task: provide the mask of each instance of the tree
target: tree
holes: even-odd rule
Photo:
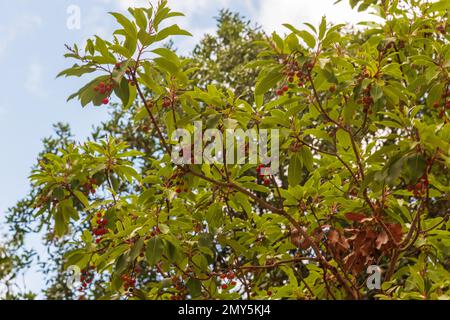
[[[213,65],[216,70],[206,82],[200,82],[195,64],[159,43],[171,36],[190,34],[176,25],[161,28],[161,22],[182,14],[170,11],[165,0],[155,8],[130,8],[128,16],[112,13],[120,26],[112,43],[96,37],[81,50],[78,46],[69,47],[67,57],[77,60],[77,64],[62,72],[60,76],[97,75],[69,99],[78,98],[83,107],[91,104],[98,107],[117,97],[121,101],[116,112],[125,112],[127,123],[145,123],[151,135],[143,136],[137,145],[124,140],[124,131],[78,145],[69,142],[56,153],[45,154],[31,177],[35,189],[37,214],[54,225],[54,238],[70,236],[73,247],[64,255],[65,267],[77,266],[82,269],[81,297],[148,299],[251,299],[255,298],[324,299],[448,299],[449,286],[448,251],[450,239],[449,225],[450,103],[448,1],[432,3],[421,1],[351,0],[361,10],[376,8],[384,23],[371,23],[361,32],[346,32],[343,25],[330,25],[324,18],[318,27],[307,24],[303,30],[287,24],[288,36],[257,37],[258,54],[236,72],[251,68],[258,74],[251,96],[246,90],[253,81],[243,83],[220,73],[218,66],[200,60],[197,65]],[[195,135],[195,121],[202,121],[201,134],[212,128],[223,134],[230,128],[279,130],[279,169],[250,163],[251,153],[246,152],[244,163],[174,163],[174,154],[187,155],[188,146],[172,138],[177,129]],[[235,149],[235,145],[223,144],[217,149],[217,137],[201,142],[215,160]],[[383,270],[381,288],[366,286],[368,266],[376,265]],[[196,50],[198,56],[212,58],[209,50]],[[229,14],[226,21],[245,29]],[[251,140],[247,140],[244,149],[251,152]],[[276,141],[275,131],[271,131],[270,141]]]

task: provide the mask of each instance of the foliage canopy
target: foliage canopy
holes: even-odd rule
[[[81,293],[86,298],[135,299],[447,299],[450,282],[448,265],[450,242],[449,222],[450,106],[449,1],[350,0],[359,10],[376,10],[383,23],[367,22],[361,31],[348,30],[345,25],[330,25],[324,17],[320,25],[285,26],[288,34],[266,36],[227,11],[220,16],[235,28],[221,24],[223,33],[209,39],[194,51],[193,59],[181,57],[163,42],[174,36],[189,36],[189,32],[169,23],[172,18],[183,14],[171,11],[163,0],[154,8],[130,8],[128,16],[112,13],[120,26],[111,42],[95,36],[82,48],[69,46],[67,56],[77,62],[59,76],[92,77],[88,83],[68,99],[78,99],[82,106],[107,104],[111,98],[120,101],[114,108],[114,121],[102,129],[103,134],[80,145],[67,141],[59,148],[44,155],[30,178],[36,193],[33,214],[52,226],[51,239],[71,239],[64,256],[64,268],[75,265],[83,270]],[[260,176],[261,167],[249,164],[175,165],[170,156],[174,144],[169,135],[180,127],[192,132],[194,120],[223,131],[232,125],[247,129],[280,129],[280,173],[267,177]],[[378,265],[383,270],[381,290],[370,290],[365,284],[369,265]]]

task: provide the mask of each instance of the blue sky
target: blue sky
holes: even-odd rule
[[[0,157],[0,224],[5,211],[29,191],[28,175],[37,155],[42,147],[41,139],[52,134],[52,124],[60,121],[69,123],[77,139],[81,140],[89,135],[91,127],[108,118],[106,109],[89,107],[84,109],[75,101],[66,104],[66,98],[83,84],[81,80],[73,78],[65,79],[55,79],[55,75],[72,64],[62,57],[65,51],[64,44],[82,43],[91,35],[108,36],[114,25],[114,19],[105,13],[112,11],[124,10],[129,6],[141,6],[147,4],[149,0],[46,0],[42,1],[28,0],[18,0],[10,1],[2,0],[0,4],[0,65],[2,69],[0,103],[0,149],[3,153]],[[176,41],[179,52],[188,53],[203,34],[214,31],[215,25],[214,17],[220,8],[228,8],[239,12],[262,26],[268,32],[275,30],[283,32],[282,23],[289,23],[299,26],[304,22],[318,23],[322,15],[326,15],[331,21],[338,23],[347,22],[353,23],[369,18],[350,9],[346,0],[337,6],[333,6],[333,0],[169,0],[170,7],[185,13],[186,17],[178,19],[179,24],[193,33],[195,37]],[[73,4],[81,9],[81,28],[77,30],[69,30],[66,25],[69,15],[66,10]],[[34,272],[29,272],[25,279],[28,288],[34,290],[42,288],[42,278]],[[30,246],[36,246],[35,237],[28,241]],[[37,246],[40,252],[45,251]]]

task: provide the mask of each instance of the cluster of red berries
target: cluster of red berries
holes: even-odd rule
[[[287,83],[291,84],[297,81],[297,85],[300,87],[304,87],[307,81],[307,74],[314,68],[314,63],[310,62],[305,63],[301,67],[298,62],[299,61],[286,59],[282,61],[285,66],[283,71],[284,77],[285,75],[284,85],[278,89],[277,88],[276,95],[280,96],[289,91],[289,86]]]
[[[450,110],[450,100],[447,99],[450,97],[450,89],[447,89],[441,96],[444,102],[436,101],[433,104],[433,108],[436,108],[434,109],[439,110],[439,118],[443,118],[445,115],[446,110]]]
[[[90,194],[89,193],[93,194],[97,193],[96,192],[95,184],[96,185],[99,183],[96,181],[97,180],[93,178],[88,181],[90,182],[88,182],[83,185],[84,193],[86,195]]]
[[[270,177],[264,174],[263,171],[264,169],[265,171],[265,166],[262,164],[260,164],[256,169],[257,172],[259,177],[262,179],[262,183],[266,186],[269,186],[271,182]]]
[[[372,97],[371,94],[371,89],[372,87],[370,83],[363,91],[362,96],[361,98],[357,100],[357,103],[363,105],[363,109],[364,113],[367,113],[372,114],[371,106],[372,106],[374,102]],[[360,86],[364,80],[365,79],[370,77],[369,71],[365,70],[359,75],[357,81]]]
[[[166,184],[167,187],[176,187],[175,192],[179,194],[183,192],[187,193],[189,191],[187,177],[183,171],[179,171],[174,173]],[[182,156],[182,151],[180,151],[180,152]]]
[[[125,291],[133,291],[136,286],[136,279],[133,277],[125,274],[121,276],[121,277]]]
[[[157,226],[156,225],[150,234],[149,238],[146,240],[150,240],[149,239],[158,235],[161,234],[161,231],[159,227]]]
[[[220,280],[221,278],[222,282],[221,286],[222,290],[227,290],[236,286],[238,282],[234,281],[235,277],[235,275],[234,273],[230,271],[230,272],[223,274],[220,275]]]
[[[285,85],[281,88],[277,89],[276,93],[278,96],[282,96],[285,93],[289,91],[289,86],[287,85]]]
[[[194,225],[194,231],[195,233],[199,233],[203,230],[204,226],[200,223],[198,223]]]
[[[183,280],[179,277],[176,276],[172,277],[172,282],[175,289],[179,291],[183,291],[185,288],[185,286]]]
[[[96,225],[96,228],[93,229],[93,233],[97,238],[96,237],[96,242],[97,244],[101,242],[102,240],[102,236],[108,233],[107,227],[108,221],[106,217],[102,217],[105,215],[101,212],[99,212],[96,214],[97,220],[95,221]]]
[[[407,189],[408,191],[413,192],[414,196],[417,198],[423,196],[425,193],[426,195],[426,190],[428,189],[429,183],[428,179],[426,175],[425,175],[414,185],[409,185]]]
[[[114,88],[114,82],[111,77],[106,83],[102,81],[97,85],[94,87],[94,91],[99,92],[100,94],[105,96],[103,100],[102,101],[103,104],[108,104],[110,100],[109,101],[109,96],[110,96],[112,91]]]
[[[95,276],[94,270],[95,268],[95,266],[88,266],[88,267],[82,270],[81,273],[80,279],[81,285],[78,290],[81,292],[83,292],[89,285],[93,280]]]
[[[176,276],[175,276],[173,277],[172,278],[172,283],[175,289],[179,291],[179,293],[178,294],[174,294],[170,296],[170,300],[176,301],[177,300],[182,300],[184,299],[186,295],[187,289],[183,281],[180,277]]]
[[[446,33],[446,28],[445,24],[441,24],[437,26],[436,30],[442,34],[445,35]]]
[[[173,101],[174,100],[170,97],[167,96],[163,98],[162,103],[163,108],[168,108],[172,105]]]

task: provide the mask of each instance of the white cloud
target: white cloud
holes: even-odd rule
[[[43,85],[43,81],[44,69],[42,65],[37,63],[31,63],[29,66],[25,83],[25,87],[28,92],[33,95],[39,97],[45,97],[47,94],[45,90]]]
[[[316,0],[312,1],[300,0],[296,1],[288,0],[265,0],[260,2],[258,13],[253,18],[262,25],[267,32],[278,31],[286,32],[288,30],[281,26],[284,23],[289,23],[297,27],[306,22],[311,23],[315,26],[319,24],[322,16],[326,16],[328,21],[335,23],[348,23],[355,24],[361,21],[374,20],[373,16],[367,13],[361,13],[356,10],[352,10],[347,1],[342,2],[334,5],[335,0]]]
[[[8,25],[4,26],[0,26],[0,39],[3,39],[0,43],[0,58],[5,52],[11,44],[11,43],[15,41],[17,37],[41,25],[42,25],[42,17],[35,15],[24,15],[19,17],[12,22]]]

